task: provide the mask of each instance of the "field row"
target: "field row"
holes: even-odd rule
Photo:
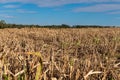
[[[1,58],[0,58],[2,66],[1,64],[0,68],[1,74],[1,78],[7,78],[17,80],[17,79],[22,80],[75,80],[119,80],[120,78],[120,28],[103,28],[105,29],[99,28],[75,29],[56,29],[34,28],[24,28],[22,29],[1,29],[0,32],[0,54]],[[25,54],[28,53],[30,54]]]

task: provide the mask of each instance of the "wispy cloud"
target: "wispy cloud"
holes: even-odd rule
[[[107,2],[105,3],[110,2],[120,2],[120,0],[0,0],[0,3],[5,3],[16,2],[27,3],[31,3],[36,4],[41,7],[48,7],[59,6],[67,4],[81,3],[100,3]]]
[[[5,5],[2,7],[7,8],[18,8],[20,6],[18,5],[14,5],[10,4],[12,5]]]
[[[119,11],[120,9],[120,5],[118,4],[96,4],[98,5],[94,5],[85,7],[80,7],[73,10],[73,11],[78,12],[106,12],[117,10]],[[112,13],[113,12],[111,12],[111,13]],[[117,13],[118,13],[118,12],[117,11]]]
[[[3,9],[5,10],[0,10],[0,13],[4,13],[15,12],[13,10]]]
[[[119,13],[120,7],[120,0],[0,0],[0,3],[12,3],[17,2],[29,4],[30,3],[38,5],[40,7],[53,7],[60,6],[68,4],[79,4],[83,3],[86,4],[90,3],[88,4],[92,3],[92,4],[91,6],[79,7],[74,9],[73,11],[76,12],[107,12],[111,11],[118,10],[117,12],[110,12],[110,14],[119,14],[120,12]],[[26,10],[22,9],[18,9],[17,12],[20,13],[32,13],[30,14],[34,13],[37,13],[37,11]],[[14,5],[10,4],[12,5],[5,5],[2,7],[7,8],[17,8],[21,5]],[[115,4],[110,4],[110,3],[114,3]]]
[[[110,14],[120,14],[120,10],[118,11],[107,12]]]
[[[14,9],[14,10],[8,10],[8,9],[2,10],[0,11],[0,14],[1,16],[7,16],[7,14],[6,13],[22,13],[22,14],[34,14],[39,12],[36,11],[35,10],[26,10],[26,9]],[[2,15],[1,14],[2,14]],[[4,15],[3,14],[4,14]]]
[[[20,13],[24,13],[33,14],[38,12],[36,11],[28,10],[22,9],[17,9],[16,12]]]
[[[14,16],[6,15],[7,16],[2,16],[5,18],[16,18]]]
[[[6,14],[0,14],[0,17],[7,18],[16,18],[14,16]]]
[[[120,20],[120,17],[115,17],[115,19]]]

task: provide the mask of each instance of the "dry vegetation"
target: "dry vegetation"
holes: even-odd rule
[[[0,32],[0,80],[120,80],[120,28],[115,28],[95,29],[90,28],[86,29],[47,29],[41,28],[43,29],[33,28],[25,28],[21,29],[1,29]]]

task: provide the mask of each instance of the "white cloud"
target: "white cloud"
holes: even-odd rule
[[[14,12],[11,10],[7,10],[3,9],[5,10],[0,10],[0,13],[5,13]]]
[[[107,12],[110,14],[120,14],[120,11],[113,11],[111,12]]]
[[[5,18],[14,18],[14,16],[6,15],[7,16],[2,16]]]
[[[17,8],[16,12],[21,13],[29,13],[30,14],[37,13],[37,11],[33,11],[31,10],[30,12],[30,10],[18,9]]]
[[[5,14],[8,13],[16,13],[29,14],[34,14],[39,12],[36,11],[23,9],[19,9],[9,10],[5,9],[7,10],[0,10],[0,16],[4,17],[9,15]],[[4,14],[4,15],[3,16],[3,14]],[[11,17],[12,19],[12,16]]]
[[[18,5],[5,5],[2,7],[7,8],[18,8],[20,6]]]
[[[17,2],[24,3],[28,4],[26,3],[30,4],[29,3],[38,5],[40,7],[53,7],[60,6],[68,4],[77,4],[81,5],[82,3],[87,4],[85,3],[89,4],[87,3],[93,3],[95,4],[90,4],[93,6],[80,7],[73,10],[76,12],[105,12],[115,10],[120,10],[120,0],[0,0],[0,3],[10,3]],[[17,11],[17,12],[22,13],[36,13],[36,11],[33,11],[20,9],[18,10]],[[10,4],[12,5],[6,5],[3,7],[8,8],[15,8],[20,6],[14,5]],[[120,13],[118,12],[111,12],[111,14]],[[109,4],[113,2],[114,2],[114,4]]]
[[[5,3],[16,2],[27,3],[31,3],[36,4],[41,7],[50,7],[59,6],[67,4],[80,3],[96,3],[109,2],[120,2],[120,0],[0,0],[0,3]]]
[[[7,18],[14,18],[16,17],[6,14],[0,14],[0,17]]]
[[[116,17],[114,18],[120,20],[120,17]]]
[[[99,4],[91,6],[77,8],[73,11],[77,12],[105,12],[115,10],[120,10],[120,5],[118,4]]]

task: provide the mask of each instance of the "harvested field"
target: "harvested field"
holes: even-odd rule
[[[69,29],[58,29],[38,28],[24,28],[20,29],[0,29],[0,78],[4,80],[120,80],[120,28],[99,28],[73,29],[67,28]]]

